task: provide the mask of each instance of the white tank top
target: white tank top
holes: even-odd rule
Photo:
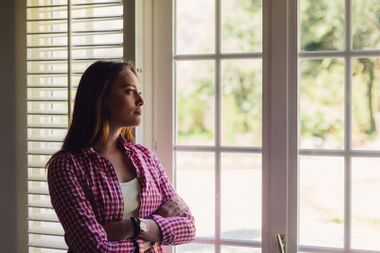
[[[130,181],[121,183],[120,184],[124,201],[124,204],[123,219],[131,218],[129,217],[133,216],[138,216],[139,201],[140,193],[140,186],[138,181],[136,177]]]

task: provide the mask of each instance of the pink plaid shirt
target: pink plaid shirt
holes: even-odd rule
[[[48,183],[52,204],[65,232],[65,240],[68,246],[68,253],[79,253],[116,252],[123,253],[144,252],[142,239],[132,240],[108,241],[106,233],[102,225],[108,223],[122,220],[124,204],[119,182],[111,163],[103,156],[97,153],[92,147],[82,149],[79,153],[65,153],[53,159],[48,168]],[[189,209],[185,215],[180,217],[170,217],[166,218],[154,213],[161,205],[176,195],[175,191],[157,157],[145,147],[137,144],[129,143],[120,135],[118,139],[119,145],[135,166],[138,179],[141,187],[139,217],[153,219],[159,226],[162,233],[162,245],[173,245],[191,242],[195,236],[195,230],[194,219]],[[152,252],[159,253],[163,252],[162,246],[156,243]]]

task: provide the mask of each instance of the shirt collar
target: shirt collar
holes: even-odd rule
[[[119,147],[125,152],[128,153],[132,153],[132,148],[131,150],[130,144],[125,138],[125,137],[120,134],[119,135],[117,139]],[[82,149],[83,154],[84,154],[87,156],[99,155],[97,151],[92,147],[86,147]]]

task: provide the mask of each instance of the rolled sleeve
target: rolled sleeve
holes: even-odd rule
[[[97,220],[90,203],[86,197],[85,193],[78,177],[78,172],[75,168],[74,164],[68,157],[56,157],[51,162],[48,169],[48,183],[52,205],[65,231],[65,240],[71,252],[94,253],[111,253],[115,252],[122,253],[134,253],[138,246],[139,252],[143,252],[143,243],[138,241],[125,240],[117,241],[108,241],[106,232],[102,226]]]

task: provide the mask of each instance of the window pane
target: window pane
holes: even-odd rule
[[[300,212],[300,227],[299,236],[301,245],[336,247],[343,247],[344,227],[344,160],[339,157],[316,157],[304,156],[300,158]]]
[[[380,251],[380,246],[379,242],[380,234],[380,203],[379,199],[380,187],[380,158],[353,158],[352,161],[352,247],[356,249],[364,249]]]
[[[179,194],[186,202],[189,206],[195,218],[196,226],[196,235],[200,237],[214,237],[215,211],[215,158],[213,153],[185,152],[176,152],[176,187]],[[194,182],[196,182],[196,187],[194,187]]]
[[[176,0],[176,26],[175,24],[176,32],[176,54],[196,54],[213,53],[215,49],[215,0],[194,0],[190,1],[186,0]]]
[[[238,60],[226,60],[222,61],[221,81],[222,81],[222,94],[221,105],[222,109],[221,118],[221,127],[222,133],[221,137],[223,145],[256,146],[261,146],[262,118],[262,83],[261,60],[249,59],[240,59]]]
[[[380,49],[380,1],[376,0],[367,0],[363,1],[359,0],[352,0],[352,44],[354,49]]]
[[[335,149],[342,149],[344,142],[344,64],[342,60],[327,58],[326,59],[310,60],[300,60],[301,75],[300,88],[300,121],[301,139],[300,148],[306,148]]]
[[[191,244],[187,244],[176,246],[175,249],[175,253],[213,253],[215,252],[214,247],[213,245],[202,244],[190,243]]]
[[[222,168],[221,179],[221,238],[226,239],[254,240],[257,241],[261,240],[261,216],[262,203],[261,190],[262,186],[261,181],[262,177],[261,166],[261,154],[233,153],[222,153],[221,164]]]
[[[262,4],[261,0],[222,0],[221,3],[222,8],[221,11],[222,20],[221,35],[221,44],[223,53],[235,53],[261,51],[262,49]]]
[[[259,248],[254,248],[242,247],[226,246],[222,246],[221,249],[221,253],[261,253],[261,249]]]
[[[357,58],[352,60],[352,68],[353,72],[352,83],[352,145],[354,149],[380,150],[380,72],[380,58]]]
[[[332,1],[328,0],[321,0],[317,1],[313,0],[300,0],[300,24],[301,46],[301,50],[305,51],[328,50],[344,50],[344,20],[345,15],[344,8],[344,0],[336,0]]]
[[[215,101],[214,103],[215,93],[215,81],[214,83],[215,72],[214,61],[180,61],[176,63],[176,96],[177,110],[176,114],[177,120],[177,143],[180,144],[207,145],[213,144],[215,136],[214,129]]]

